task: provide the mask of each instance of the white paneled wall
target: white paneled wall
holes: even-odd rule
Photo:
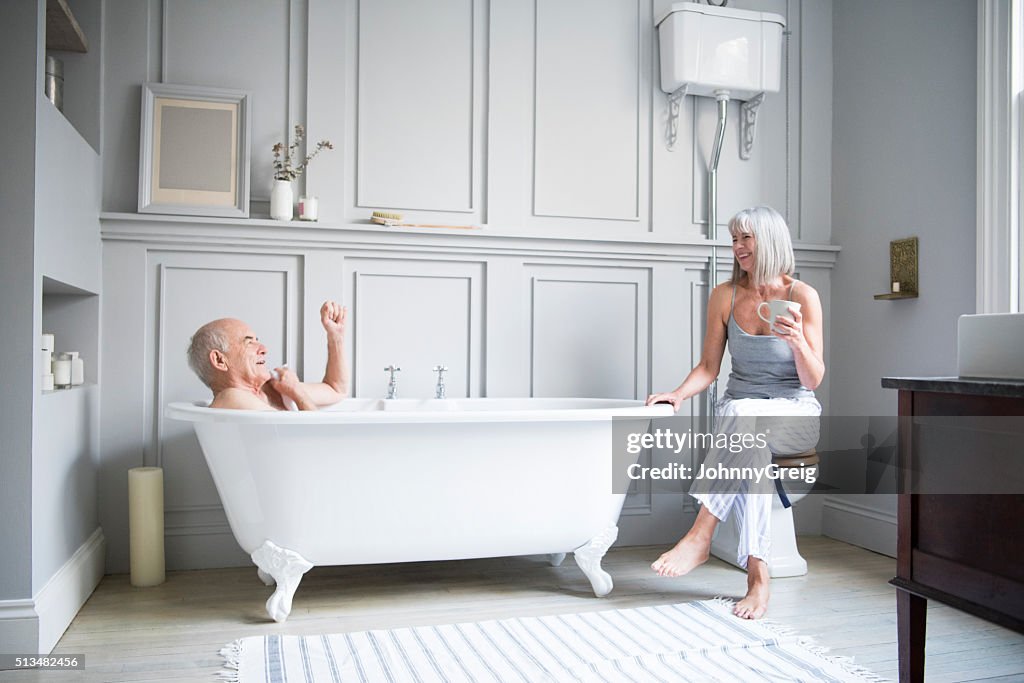
[[[184,345],[199,324],[222,315],[243,318],[269,344],[271,362],[288,362],[307,379],[319,378],[327,355],[316,309],[329,297],[349,306],[348,355],[355,396],[384,396],[387,364],[400,365],[399,395],[432,396],[435,364],[447,364],[449,396],[605,396],[635,399],[676,385],[699,358],[707,297],[704,170],[715,125],[714,103],[704,98],[684,100],[677,150],[666,150],[667,101],[658,88],[656,18],[669,6],[668,0],[438,0],[426,3],[409,0],[107,0],[106,32],[125,37],[107,45],[104,121],[104,261],[101,516],[114,572],[127,568],[125,470],[135,465],[162,465],[167,479],[168,563],[175,568],[245,563],[232,538],[194,436],[162,417],[167,401],[203,398],[206,391],[184,366]],[[822,0],[737,0],[736,5],[786,15],[792,32],[786,44],[784,89],[761,106],[753,158],[738,160],[739,103],[732,103],[720,171],[720,220],[743,207],[768,202],[786,213],[799,244],[801,272],[826,298],[835,249],[828,247],[830,72],[803,66],[830,60],[831,4]],[[253,219],[240,221],[134,215],[139,150],[121,134],[138,126],[139,86],[145,79],[236,88],[253,92],[252,175]],[[305,123],[311,144],[329,138],[336,148],[317,157],[297,190],[320,195],[320,224],[278,223],[266,220],[272,145]],[[628,501],[620,543],[665,542],[684,529],[694,509],[684,496],[636,491]],[[411,222],[483,226],[481,230],[420,231],[369,227],[365,221],[374,209],[400,211]],[[720,274],[729,272],[729,250],[719,248]],[[685,411],[699,417],[703,408],[695,401]]]

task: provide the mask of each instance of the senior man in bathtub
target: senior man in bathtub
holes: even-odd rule
[[[325,301],[320,310],[320,318],[327,335],[328,360],[323,380],[318,383],[301,382],[290,368],[280,367],[271,371],[266,365],[267,349],[248,325],[241,320],[226,318],[212,321],[199,328],[192,337],[187,353],[189,366],[215,394],[210,407],[219,408],[263,410],[290,410],[292,402],[298,410],[308,411],[331,405],[343,399],[348,391],[348,378],[343,345],[346,309],[333,301]]]

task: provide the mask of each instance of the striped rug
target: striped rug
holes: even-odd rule
[[[242,683],[433,682],[512,682],[529,683],[550,681],[641,682],[713,681],[828,682],[883,680],[845,658],[831,657],[808,641],[775,624],[737,619],[731,613],[731,603],[723,599],[701,602],[583,613],[313,636],[268,635],[237,640],[221,650],[227,661],[222,678]]]

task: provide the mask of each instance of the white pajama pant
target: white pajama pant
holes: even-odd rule
[[[816,446],[819,436],[821,405],[813,396],[804,398],[742,399],[723,398],[717,403],[718,432],[722,434],[767,434],[767,448],[752,447],[733,452],[726,448],[712,448],[704,463],[705,471],[720,465],[726,468],[749,467],[762,470],[771,463],[772,454],[796,454]],[[752,556],[768,562],[771,548],[771,510],[776,492],[773,480],[764,479],[759,483],[745,480],[696,480],[689,493],[721,522],[727,522],[731,514],[738,533],[737,564],[746,569],[748,557]]]

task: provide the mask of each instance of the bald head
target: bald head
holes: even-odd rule
[[[216,350],[226,354],[230,347],[230,331],[237,326],[245,324],[240,320],[229,318],[222,318],[208,323],[200,327],[192,337],[187,352],[188,365],[205,384],[213,390],[213,384],[217,376],[217,370],[211,365],[210,352]]]

